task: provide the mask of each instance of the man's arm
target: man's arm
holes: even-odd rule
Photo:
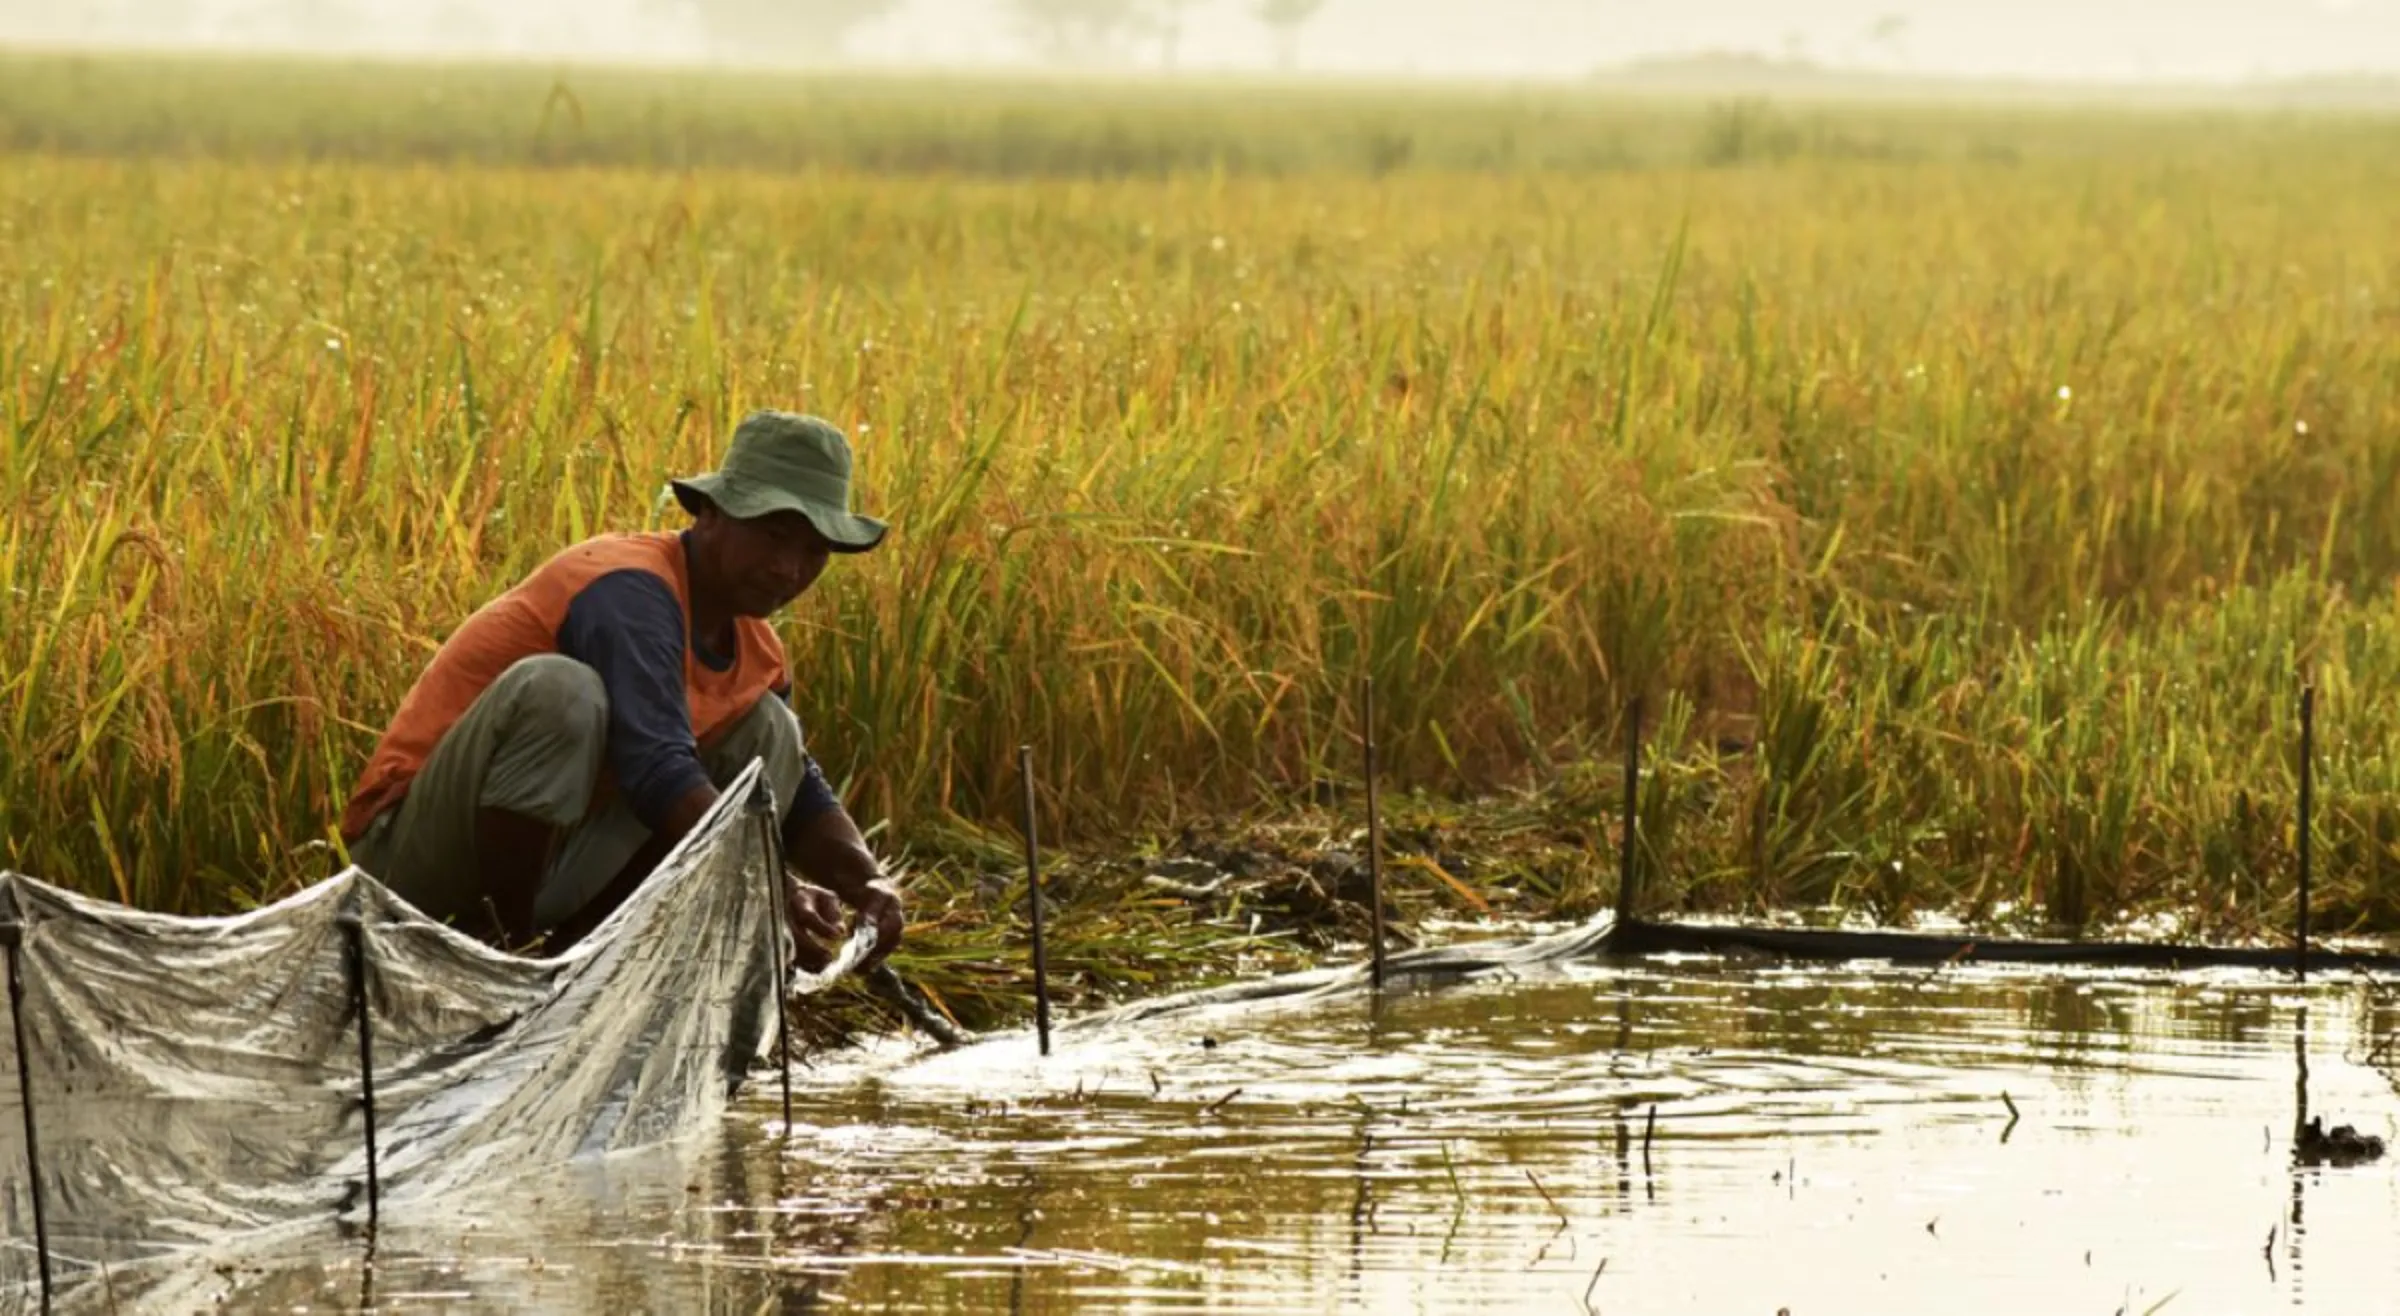
[[[705,777],[699,783],[670,802],[653,830],[672,844],[690,832],[715,804],[720,793]]]
[[[804,781],[782,831],[787,865],[813,886],[825,888],[877,929],[876,945],[857,968],[863,974],[879,967],[902,939],[905,921],[902,902],[853,820],[832,793],[813,757],[808,757]],[[704,777],[700,785],[671,803],[664,824],[678,838],[690,831],[714,804],[719,793]],[[795,938],[840,935],[832,909],[817,910],[812,903],[793,901],[785,912]],[[812,945],[801,949],[802,966],[816,972],[826,962],[827,952]]]
[[[902,938],[904,923],[901,902],[859,829],[834,793],[813,756],[804,756],[805,772],[783,829],[787,861],[806,881],[831,891],[877,929],[876,946],[860,969],[867,972],[878,966]]]
[[[557,637],[559,652],[592,667],[600,676],[609,704],[608,765],[633,814],[669,846],[681,840],[715,802],[718,794],[700,760],[684,689],[685,619],[668,584],[648,572],[629,569],[606,574],[588,584],[570,605]]]
[[[682,840],[720,797],[700,759],[684,692],[685,622],[682,610],[667,584],[647,572],[628,570],[607,574],[589,584],[570,607],[558,637],[560,652],[592,666],[600,674],[609,702],[608,762],[633,812],[667,846]],[[809,882],[829,889],[878,928],[877,948],[864,967],[872,969],[899,942],[902,926],[899,900],[824,777],[811,757],[784,830],[787,862]]]

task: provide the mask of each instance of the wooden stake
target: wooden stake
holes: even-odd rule
[[[1026,851],[1029,912],[1037,1026],[1040,1054],[1046,1057],[1050,1052],[1050,1009],[1046,978],[1046,959],[1044,941],[1043,903],[1035,809],[1036,795],[1030,744],[1020,746],[1023,829]]]
[[[1365,782],[1367,805],[1372,941],[1371,982],[1378,990],[1384,985],[1386,960],[1386,938],[1378,775],[1372,677],[1362,680],[1362,712]]]
[[[2300,745],[2298,822],[2297,835],[2298,887],[2296,905],[2296,963],[2298,980],[2306,982],[2310,929],[2311,888],[2312,883],[2313,737],[2314,683],[2303,683],[2300,701]]]
[[[0,912],[0,950],[5,950],[7,989],[11,1014],[13,1045],[17,1064],[26,1147],[28,1183],[36,1240],[43,1309],[48,1310],[52,1295],[52,1279],[42,1175],[39,1156],[34,1099],[30,1076],[30,1058],[25,1038],[22,977],[20,958],[23,927],[15,912],[12,898],[5,912]]]
[[[778,1062],[783,1136],[789,1138],[792,1127],[788,982],[780,938],[775,931],[788,916],[784,877],[785,864],[773,785],[762,773],[755,783],[748,807],[758,820],[765,865],[769,915],[769,945],[777,1013]],[[794,928],[792,935],[796,938],[801,934]]]
[[[1624,773],[1624,795],[1621,840],[1620,886],[1615,920],[1619,926],[1628,926],[1638,921],[1635,913],[1636,883],[1635,873],[1643,700],[1637,695],[1628,704]]]
[[[363,922],[355,907],[356,889],[352,888],[351,905],[336,917],[346,945],[346,969],[358,1031],[366,1160],[366,1184],[370,1231],[379,1225],[379,1176],[372,1038],[372,1022],[367,985],[367,959]]]

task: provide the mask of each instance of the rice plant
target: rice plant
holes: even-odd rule
[[[821,411],[855,436],[867,503],[897,526],[888,550],[838,566],[784,622],[814,747],[895,849],[1011,827],[1017,744],[1036,747],[1046,836],[1119,849],[1203,818],[1284,808],[1354,771],[1358,681],[1373,677],[1393,788],[1453,801],[1549,783],[1610,749],[1627,699],[1673,708],[1644,862],[1668,907],[1927,909],[2067,928],[2167,913],[2188,930],[2240,936],[2289,922],[2295,693],[2322,690],[2321,925],[2338,932],[2400,925],[2393,576],[2400,554],[2400,242],[2389,219],[2400,170],[2388,121],[2163,113],[1781,110],[1772,152],[1622,147],[1724,137],[1706,106],[1317,94],[1343,122],[1419,137],[1405,163],[1365,170],[1304,121],[1205,93],[978,91],[991,116],[951,130],[940,85],[710,92],[676,77],[584,79],[572,113],[547,79],[492,69],[335,75],[213,64],[145,80],[138,66],[14,59],[0,169],[0,862],[151,908],[234,908],[334,871],[333,816],[381,722],[449,626],[564,543],[599,530],[675,524],[664,480],[712,464],[735,419],[757,405]],[[949,870],[926,888],[926,961],[961,956],[996,889]],[[260,120],[217,92],[244,77],[306,88],[318,112]],[[1614,807],[1592,797],[1586,849],[1611,865]],[[1099,167],[1087,143],[1110,134],[1163,145]],[[886,155],[897,121],[950,155]],[[1070,169],[1022,142],[1085,142]],[[413,77],[422,105],[376,99]]]

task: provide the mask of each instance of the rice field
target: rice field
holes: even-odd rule
[[[153,909],[234,909],[333,871],[337,808],[384,718],[450,626],[560,546],[599,530],[676,524],[664,480],[706,467],[746,409],[784,405],[832,416],[858,443],[865,503],[896,526],[887,551],[838,565],[784,622],[815,750],[886,844],[938,857],[917,889],[923,956],[965,956],[1001,933],[1020,743],[1035,747],[1046,841],[1120,851],[1208,817],[1293,810],[1357,772],[1358,684],[1374,680],[1380,753],[1402,818],[1499,807],[1586,823],[1585,861],[1553,874],[1546,909],[1589,911],[1612,889],[1617,742],[1630,698],[1648,709],[1644,863],[1663,908],[1932,912],[2078,928],[2149,917],[2194,935],[2240,936],[2290,921],[2300,686],[2318,689],[2317,927],[2400,931],[2400,593],[2400,119],[2223,111],[1721,105],[1541,93],[1092,89],[119,61],[11,56],[0,73],[0,864]]]

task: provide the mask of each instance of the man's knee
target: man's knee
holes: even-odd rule
[[[504,672],[487,694],[502,699],[502,721],[477,804],[520,813],[564,828],[583,817],[605,757],[610,703],[602,680],[592,667],[561,655],[547,654],[521,659]]]
[[[797,785],[804,761],[805,739],[797,717],[782,698],[771,693],[761,697],[750,709],[703,749],[703,760],[714,782],[725,787],[755,759],[763,759],[769,780],[776,784],[779,795],[787,797]]]
[[[493,693],[503,694],[509,703],[511,719],[520,728],[538,728],[543,734],[575,742],[603,743],[607,732],[608,700],[605,686],[597,671],[583,662],[557,654],[542,654],[524,658],[511,665],[494,684]]]
[[[445,734],[416,777],[403,804],[386,810],[352,851],[360,863],[436,918],[476,916],[483,893],[475,885],[486,810],[496,810],[558,829],[570,828],[584,816],[604,753],[608,704],[598,673],[588,666],[556,654],[523,658],[504,671]]]

